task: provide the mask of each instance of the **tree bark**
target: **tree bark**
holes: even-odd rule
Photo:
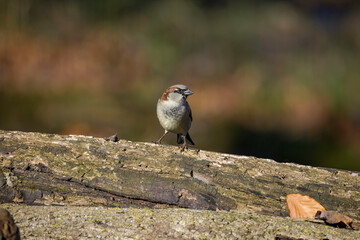
[[[303,166],[291,163],[278,163],[272,160],[191,149],[180,152],[179,147],[121,140],[113,142],[104,139],[85,136],[64,136],[51,134],[0,131],[0,203],[21,203],[27,205],[102,206],[115,207],[185,208],[207,210],[242,210],[253,211],[260,215],[289,216],[286,204],[286,194],[297,193],[308,195],[318,201],[328,210],[335,210],[359,220],[360,198],[359,172]]]

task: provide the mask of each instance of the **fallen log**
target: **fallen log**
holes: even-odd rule
[[[359,172],[312,167],[289,163],[278,163],[272,160],[191,149],[180,152],[179,147],[121,140],[114,142],[87,136],[44,134],[0,130],[0,203],[19,203],[24,205],[83,206],[154,208],[184,208],[204,210],[240,210],[253,211],[260,215],[289,216],[286,204],[286,194],[297,193],[307,195],[317,200],[328,210],[335,210],[355,219],[359,219],[360,199]]]

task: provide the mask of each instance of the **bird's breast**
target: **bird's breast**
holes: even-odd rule
[[[165,130],[176,133],[185,133],[189,130],[191,123],[189,115],[190,113],[190,108],[188,105],[184,104],[173,104],[160,101],[159,100],[157,107],[157,115],[160,123]]]

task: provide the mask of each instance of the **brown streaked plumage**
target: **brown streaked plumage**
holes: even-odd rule
[[[160,99],[162,101],[164,101],[168,99],[168,97],[169,93],[173,92],[179,89],[180,88],[174,87],[169,87],[162,95]]]

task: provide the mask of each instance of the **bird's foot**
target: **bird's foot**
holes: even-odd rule
[[[188,149],[186,145],[187,144],[183,144],[182,146],[181,144],[180,151],[181,152],[182,152],[186,149]]]

